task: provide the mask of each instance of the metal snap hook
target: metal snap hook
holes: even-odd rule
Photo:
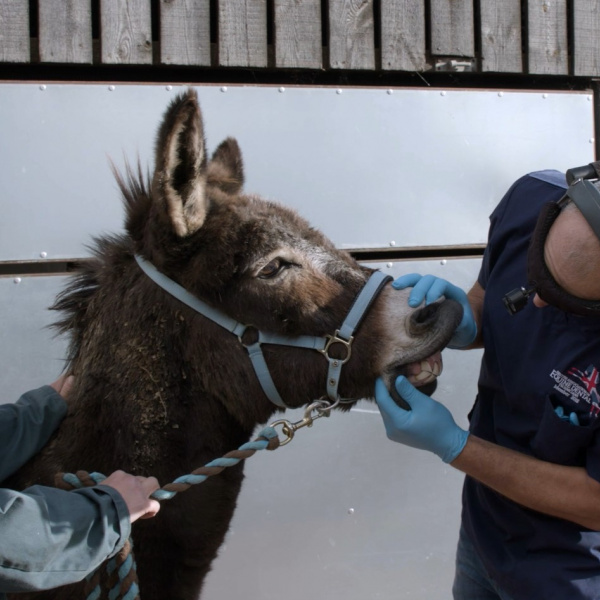
[[[291,442],[294,437],[296,431],[304,427],[311,427],[314,421],[322,417],[329,417],[331,409],[338,405],[339,400],[333,404],[326,400],[320,399],[307,406],[304,412],[304,417],[299,421],[293,423],[285,419],[278,420],[270,424],[270,427],[275,428],[281,426],[281,433],[286,437],[280,441],[278,445],[283,446]]]
[[[275,428],[281,425],[281,433],[286,437],[279,440],[279,446],[284,446],[291,442],[295,435],[295,431],[294,424],[287,420],[279,420],[270,424],[270,427]]]

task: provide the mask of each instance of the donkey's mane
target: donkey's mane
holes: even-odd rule
[[[112,171],[121,193],[126,216],[125,222],[126,232],[122,234],[106,234],[93,238],[92,243],[86,246],[91,254],[91,258],[77,262],[75,268],[76,273],[64,289],[59,293],[50,309],[64,315],[50,325],[59,335],[67,333],[70,337],[67,359],[69,364],[77,357],[81,348],[82,336],[88,325],[87,310],[90,302],[101,286],[101,273],[108,268],[114,273],[118,274],[124,265],[134,254],[134,240],[141,238],[149,214],[151,203],[149,174],[144,175],[139,160],[136,170],[127,162],[123,176],[112,163]]]
[[[150,192],[151,184],[149,172],[144,176],[141,164],[138,159],[136,170],[126,161],[124,176],[113,164],[112,167],[113,174],[120,189],[125,210],[125,229],[134,240],[140,240],[143,235],[143,231],[148,218],[152,201]]]

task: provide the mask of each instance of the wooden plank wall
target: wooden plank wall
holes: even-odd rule
[[[600,76],[600,0],[60,0],[0,0],[0,63],[115,65],[163,65],[268,69],[299,69],[421,72],[459,68],[482,73],[507,73],[529,75],[566,75],[591,78]]]

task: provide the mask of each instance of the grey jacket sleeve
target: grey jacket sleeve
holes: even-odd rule
[[[68,408],[63,398],[50,386],[44,386],[38,389],[23,394],[16,403],[0,404],[0,482],[5,479],[19,468],[45,445],[66,414]]]
[[[23,592],[47,589],[79,581],[92,572],[106,559],[120,550],[129,536],[131,528],[128,509],[121,495],[111,487],[101,485],[70,492],[43,486],[33,486],[22,492],[0,488],[0,599],[5,592]],[[49,385],[26,393],[14,404],[0,405],[0,481],[12,474],[43,447],[66,414],[67,407],[62,397]]]
[[[112,556],[120,550],[129,536],[131,528],[127,506],[118,492],[110,487],[101,485],[70,492],[41,486],[34,486],[21,493],[0,488],[0,593],[37,591],[60,586],[79,581],[92,572],[107,558]]]

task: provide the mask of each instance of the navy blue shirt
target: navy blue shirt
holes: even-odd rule
[[[471,416],[470,431],[478,437],[548,462],[584,467],[590,476],[600,482],[600,400],[599,396],[600,342],[600,320],[572,315],[551,306],[537,309],[530,300],[525,309],[513,316],[509,315],[502,302],[503,296],[513,289],[527,284],[527,248],[540,210],[546,202],[559,200],[567,185],[563,175],[553,170],[526,175],[512,186],[491,216],[490,233],[478,282],[485,290],[482,328],[485,350],[482,361],[477,400]],[[463,491],[463,525],[478,551],[492,579],[516,600],[579,600],[600,599],[600,534],[573,523],[522,507],[467,476]],[[576,413],[580,426],[574,425],[558,416],[555,409],[561,406],[566,414]]]

